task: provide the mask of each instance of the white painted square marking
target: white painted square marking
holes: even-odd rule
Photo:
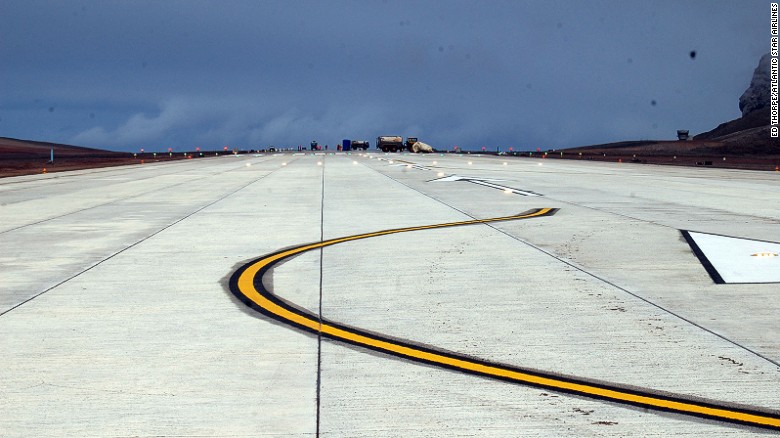
[[[703,254],[706,259],[701,262],[711,264],[711,268],[715,270],[724,283],[780,283],[780,243],[769,242],[695,232],[687,232],[694,242],[702,254],[696,254],[701,258]]]

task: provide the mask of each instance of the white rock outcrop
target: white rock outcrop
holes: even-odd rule
[[[757,67],[754,72],[750,85],[739,99],[739,107],[742,113],[743,117],[753,111],[769,106],[770,74],[770,57],[768,52],[761,58]]]

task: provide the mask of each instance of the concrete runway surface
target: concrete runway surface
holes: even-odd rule
[[[361,154],[287,154],[211,158],[0,179],[0,436],[226,436],[441,437],[592,436],[739,436],[780,433],[780,255],[780,177],[779,173],[463,155]],[[484,374],[435,361],[434,356],[593,386],[670,401],[683,401],[756,417],[749,421],[697,414]],[[269,292],[273,302],[312,319],[297,325],[253,302],[250,289]],[[284,253],[256,278],[246,278],[240,291],[238,275],[268,255]],[[428,354],[430,360],[356,342],[357,335]],[[536,209],[554,209],[553,215],[467,224],[477,219],[506,218]],[[325,245],[317,243],[384,230],[398,231]]]

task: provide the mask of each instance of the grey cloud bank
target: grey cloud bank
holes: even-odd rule
[[[737,101],[748,85],[758,59],[768,50],[768,1],[725,2],[406,2],[389,0],[385,2],[257,2],[253,1],[75,2],[0,1],[0,135],[122,150],[232,146],[303,145],[314,139],[331,146],[344,138],[372,139],[383,134],[415,135],[436,147],[555,148],[639,138],[673,138],[676,128],[699,133],[740,115]]]

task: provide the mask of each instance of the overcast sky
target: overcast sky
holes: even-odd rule
[[[0,0],[0,136],[56,142],[126,151],[204,148],[306,145],[313,140],[333,145],[345,138],[373,140],[379,135],[416,136],[436,147],[547,149],[634,139],[673,139],[677,128],[699,133],[739,116],[738,99],[749,84],[754,68],[769,46],[769,2],[765,1],[315,1],[60,1]]]

